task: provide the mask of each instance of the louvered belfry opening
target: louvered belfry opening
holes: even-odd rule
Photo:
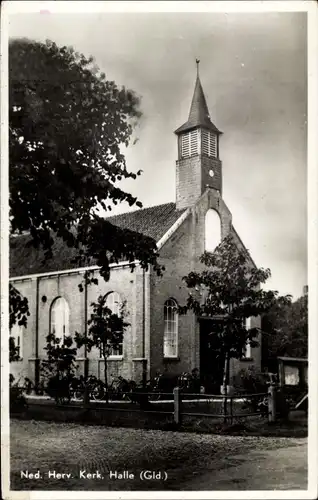
[[[198,129],[194,129],[196,130],[189,131],[181,135],[181,158],[185,158],[193,156],[200,154],[200,130]]]
[[[217,135],[210,131],[211,130],[202,129],[201,133],[202,139],[202,154],[203,154],[210,157],[217,158]]]
[[[193,130],[186,132],[180,135],[181,145],[180,149],[181,151],[181,158],[187,158],[201,154],[213,158],[217,158],[218,149],[217,146],[217,135],[211,131],[207,129],[200,129],[198,128]]]

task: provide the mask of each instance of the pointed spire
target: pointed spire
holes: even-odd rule
[[[195,87],[189,114],[188,122],[195,124],[202,125],[208,125],[210,121],[209,111],[207,105],[205,97],[202,86],[200,80],[199,76],[198,74],[196,81]]]
[[[202,126],[211,130],[219,134],[221,133],[215,126],[211,121],[208,108],[199,75],[199,66],[200,60],[196,59],[197,70],[197,74],[194,92],[191,105],[189,114],[188,121],[175,131],[177,134],[193,128]]]

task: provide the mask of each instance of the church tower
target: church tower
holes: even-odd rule
[[[211,121],[205,97],[200,80],[199,73],[199,62],[197,59],[197,75],[193,97],[187,122],[177,129],[175,132],[178,138],[178,159],[176,163],[176,209],[183,209],[194,205],[206,188],[209,187],[219,191],[222,195],[222,164],[219,157],[219,138],[222,133],[216,127]]]

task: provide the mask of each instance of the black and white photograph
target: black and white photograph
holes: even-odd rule
[[[316,338],[317,262],[311,263],[318,229],[311,219],[317,207],[317,157],[308,151],[311,141],[310,89],[314,75],[309,41],[317,6],[314,2],[7,2],[3,3],[1,57],[1,275],[2,405],[2,486],[5,499],[35,498],[317,498],[317,419]]]

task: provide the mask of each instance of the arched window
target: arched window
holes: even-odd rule
[[[106,300],[106,306],[111,310],[113,314],[115,314],[119,317],[121,316],[122,310],[122,300],[120,296],[117,292],[111,292],[107,295]],[[123,354],[123,342],[122,342],[118,345],[118,349],[112,349],[111,356],[122,356]]]
[[[205,220],[205,250],[212,253],[215,249],[221,242],[221,222],[220,217],[217,211],[213,209],[209,209],[206,213]]]
[[[50,321],[50,333],[55,335],[58,338],[64,340],[64,337],[69,335],[69,307],[67,301],[62,297],[57,297],[53,302],[51,306]]]
[[[106,299],[106,303],[107,307],[111,310],[113,314],[120,316],[121,312],[122,305],[122,301],[120,295],[116,292],[111,292],[107,295]]]
[[[176,301],[174,299],[170,299],[165,302],[164,307],[164,357],[176,357],[178,354],[178,309]]]

